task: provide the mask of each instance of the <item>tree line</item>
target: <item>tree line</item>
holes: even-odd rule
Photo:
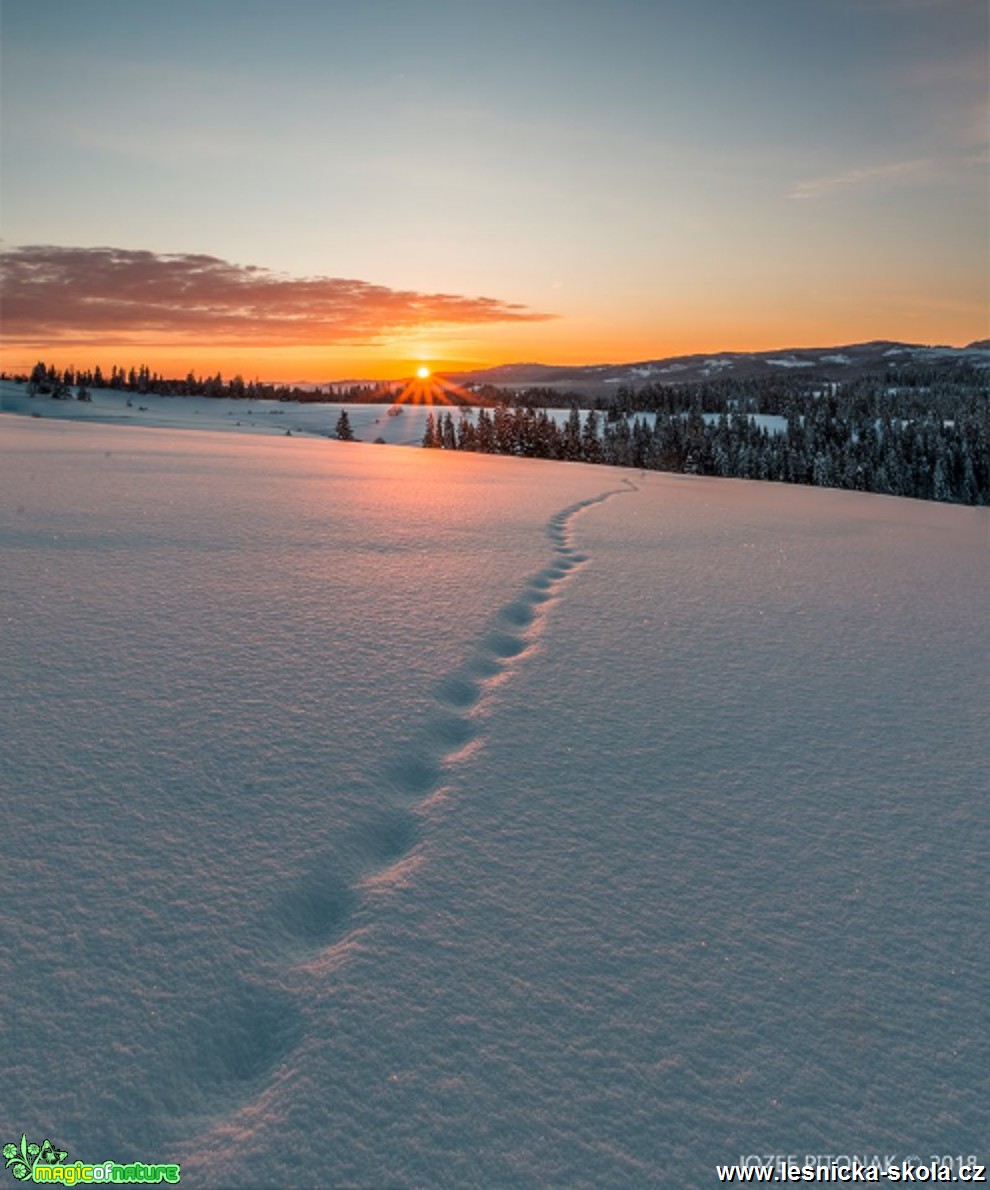
[[[901,365],[845,381],[818,380],[786,375],[748,379],[726,378],[683,384],[622,385],[606,397],[598,396],[583,418],[576,399],[563,425],[545,409],[561,398],[546,388],[510,392],[489,386],[471,395],[480,407],[475,418],[462,414],[456,424],[450,412],[429,415],[424,446],[834,487],[974,505],[990,505],[990,381],[986,370],[967,365],[946,369]],[[332,386],[333,394],[216,375],[167,380],[143,366],[129,369],[59,369],[40,361],[25,379],[32,394],[89,399],[90,388],[107,388],[139,393],[292,401],[389,402],[395,394],[387,384]],[[768,415],[783,419],[783,432],[771,432],[754,419]],[[346,422],[335,429],[341,439],[353,434]]]
[[[127,369],[113,366],[107,375],[99,364],[91,368],[58,368],[40,360],[27,376],[17,375],[12,378],[15,382],[27,383],[29,394],[65,399],[71,397],[73,388],[88,394],[92,389],[106,389],[142,395],[152,394],[170,397],[192,396],[241,400],[275,400],[283,402],[315,403],[331,400],[348,403],[386,403],[392,400],[392,389],[387,382],[306,388],[245,379],[240,373],[226,381],[220,372],[210,376],[197,375],[190,371],[184,378],[166,378],[144,365]]]
[[[760,426],[752,415],[738,411],[706,417],[697,409],[643,415],[589,410],[583,418],[575,407],[562,425],[544,410],[498,407],[492,412],[480,408],[474,420],[463,413],[456,422],[450,412],[428,416],[423,447],[581,462],[704,475],[765,480],[855,490],[971,505],[990,505],[990,429],[985,409],[949,422],[930,413],[911,419],[855,414],[847,409],[838,415],[831,402],[820,400],[803,412],[789,411],[782,433]]]

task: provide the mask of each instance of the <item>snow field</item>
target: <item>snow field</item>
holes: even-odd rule
[[[987,1129],[987,693],[987,511],[833,492],[381,447],[2,420],[3,761],[6,853],[0,880],[0,1030],[8,1067],[0,1119],[7,1131],[46,1130],[75,1156],[179,1160],[191,1185],[617,1186],[709,1184],[714,1163],[757,1151],[977,1151]]]

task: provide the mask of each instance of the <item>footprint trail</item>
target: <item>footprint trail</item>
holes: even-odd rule
[[[452,770],[482,744],[486,703],[535,647],[550,608],[568,581],[590,559],[572,545],[573,522],[580,513],[617,495],[638,490],[630,480],[620,486],[571,505],[551,517],[545,529],[552,553],[548,564],[526,581],[518,595],[497,610],[464,663],[435,686],[431,708],[414,735],[384,757],[380,769],[368,777],[382,792],[375,813],[336,844],[333,854],[316,855],[269,909],[264,924],[281,975],[270,989],[242,979],[221,1001],[239,1007],[239,1012],[204,1013],[199,1071],[193,1063],[193,1084],[217,1106],[236,1113],[269,1082],[305,1033],[294,977],[315,969],[323,971],[346,960],[357,940],[373,925],[378,892],[392,888],[421,862],[424,814],[449,792]]]
[[[446,795],[453,768],[482,745],[486,702],[535,647],[550,605],[559,598],[567,581],[591,559],[572,545],[573,523],[578,514],[617,495],[638,490],[629,479],[621,486],[570,505],[550,518],[545,530],[551,546],[551,561],[524,583],[521,593],[497,610],[463,665],[442,679],[433,692],[433,706],[414,736],[403,743],[384,762],[378,779],[387,809],[379,829],[388,834],[393,846],[371,849],[386,862],[370,862],[355,880],[342,884],[329,879],[323,891],[309,889],[302,904],[323,906],[329,912],[321,913],[324,950],[344,951],[354,929],[361,928],[361,888],[386,884],[391,871],[407,872],[420,838],[422,812]],[[316,931],[306,930],[311,939]]]

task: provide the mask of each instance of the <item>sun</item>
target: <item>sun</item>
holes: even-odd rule
[[[476,404],[475,397],[455,383],[436,373],[426,364],[416,365],[413,375],[400,383],[394,391],[393,407],[398,407],[407,403],[413,405],[439,405],[460,406]]]

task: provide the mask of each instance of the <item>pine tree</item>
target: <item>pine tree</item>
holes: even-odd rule
[[[336,423],[335,432],[337,439],[344,441],[354,441],[355,438],[346,409],[341,411],[340,415]]]
[[[588,462],[599,462],[601,458],[601,445],[599,435],[599,421],[597,412],[593,409],[588,412],[582,431],[581,442],[581,458]]]
[[[476,443],[475,449],[483,453],[493,453],[495,449],[495,443],[493,421],[486,408],[481,408],[477,414]]]
[[[465,409],[462,407],[457,428],[457,448],[462,450],[473,451],[477,449],[477,435],[473,424]]]
[[[572,405],[567,423],[563,434],[562,449],[562,457],[567,460],[575,461],[581,459],[581,423],[579,411],[576,405]]]
[[[455,427],[449,410],[441,417],[439,430],[440,444],[444,449],[453,450],[457,448],[457,443]]]

